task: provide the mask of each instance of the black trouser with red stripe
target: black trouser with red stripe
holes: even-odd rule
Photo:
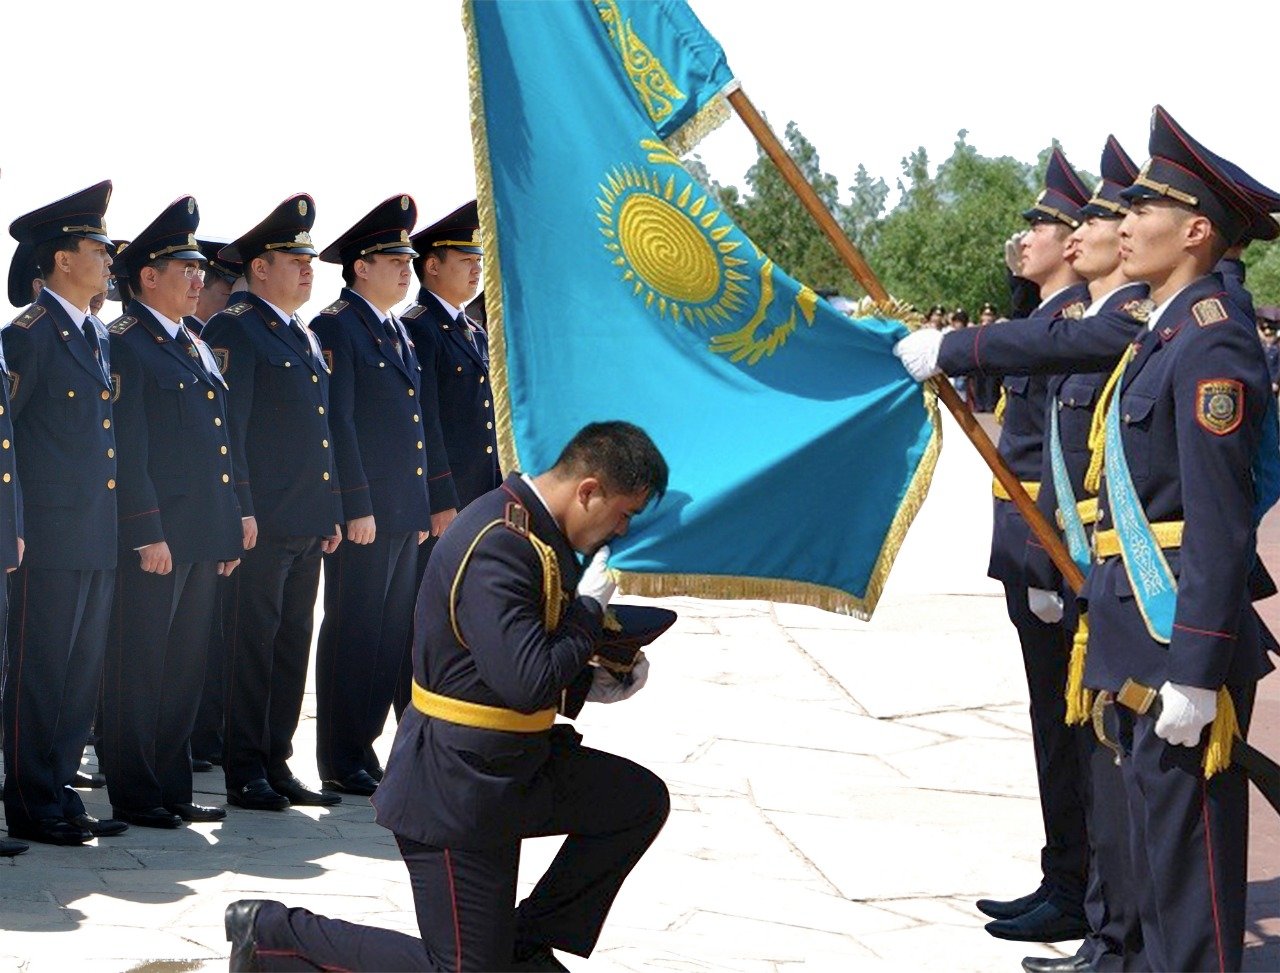
[[[1147,960],[1152,970],[1238,971],[1242,963],[1247,881],[1248,781],[1242,770],[1234,766],[1206,781],[1202,769],[1204,743],[1191,748],[1171,745],[1155,735],[1153,718],[1135,717],[1120,708],[1120,742],[1126,753],[1121,765],[1130,812],[1135,881]],[[1248,728],[1256,686],[1231,690],[1242,732]]]
[[[317,764],[322,780],[340,780],[363,769],[370,772],[380,770],[372,746],[383,731],[402,669],[409,655],[417,577],[417,532],[389,533],[378,531],[373,543],[362,545],[346,541],[324,559],[325,583],[325,611],[317,646]]]
[[[514,910],[519,858],[519,839],[481,850],[429,846],[398,836],[401,853],[409,870],[421,938],[324,917],[274,903],[260,909],[255,929],[260,967],[265,970],[509,970],[518,947],[544,945],[583,956],[590,955],[620,885],[658,834],[670,810],[666,785],[651,772],[624,758],[583,747],[565,749],[553,806],[546,820],[526,836],[568,835],[552,863],[528,897]]]

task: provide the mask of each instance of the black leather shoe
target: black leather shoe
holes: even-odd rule
[[[165,805],[164,810],[177,816],[187,822],[214,822],[224,820],[227,813],[224,807],[208,806],[191,803],[177,803]]]
[[[290,806],[290,799],[271,787],[264,778],[257,778],[238,788],[229,788],[227,794],[228,803],[242,808],[254,810],[273,810],[278,811],[286,809]]]
[[[157,807],[131,810],[113,807],[112,812],[115,817],[122,821],[139,826],[152,828],[171,829],[180,827],[182,823],[181,818],[162,807]]]
[[[371,796],[376,790],[378,783],[370,774],[362,769],[340,779],[330,779],[322,781],[322,787],[327,791],[334,791],[361,796]]]
[[[1089,926],[1082,915],[1065,913],[1051,902],[1045,901],[1028,912],[1013,919],[994,920],[985,926],[986,931],[996,938],[1015,941],[1048,943],[1069,940],[1082,939],[1089,934]]]
[[[1047,901],[1048,892],[1042,887],[1027,895],[1011,900],[979,899],[975,904],[977,909],[986,915],[994,919],[1013,919],[1028,912],[1043,902]]]
[[[10,839],[0,838],[0,856],[7,857],[12,857],[23,853],[29,850],[29,845],[24,842]]]
[[[384,769],[380,766],[375,766],[365,771],[376,782],[381,783],[384,775]]]
[[[87,774],[81,771],[77,771],[72,783],[72,787],[78,789],[98,789],[106,786],[106,779],[104,775],[100,773]]]
[[[257,971],[261,969],[256,952],[257,940],[255,927],[258,912],[264,905],[273,904],[273,900],[258,900],[246,899],[236,901],[228,905],[224,914],[224,927],[227,939],[232,945],[229,961],[229,970],[233,973],[244,973],[244,971]]]
[[[1027,957],[1022,960],[1022,967],[1028,973],[1086,973],[1093,968],[1089,961],[1084,957],[1077,955],[1063,957]]]
[[[48,844],[69,846],[83,844],[92,839],[93,835],[88,831],[61,818],[44,818],[24,824],[10,822],[8,828],[9,834],[14,837]]]
[[[211,761],[200,758],[192,758],[192,771],[195,773],[203,773],[212,771],[214,765]]]
[[[108,837],[118,835],[128,830],[128,825],[125,821],[117,819],[99,819],[87,813],[83,813],[77,816],[68,819],[69,823],[86,831],[95,837]]]
[[[309,788],[295,776],[285,779],[272,782],[271,786],[277,792],[285,797],[292,805],[329,806],[341,803],[341,797],[337,794],[313,790]]]

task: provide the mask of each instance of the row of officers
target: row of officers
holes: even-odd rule
[[[1026,211],[1017,274],[1031,301],[1019,319],[950,334],[920,328],[894,347],[911,376],[988,374],[1002,376],[1000,454],[1059,535],[1085,582],[1077,594],[1053,564],[1003,487],[996,483],[989,575],[1004,584],[1009,617],[1018,634],[1028,681],[1032,733],[1045,832],[1038,885],[1024,896],[977,901],[992,936],[1017,941],[1083,941],[1073,956],[1025,958],[1029,973],[1094,970],[1239,970],[1245,922],[1248,798],[1246,773],[1230,759],[1234,739],[1248,734],[1257,681],[1274,668],[1267,651],[1278,648],[1251,604],[1277,591],[1256,551],[1256,527],[1280,494],[1276,401],[1238,255],[1249,242],[1280,236],[1280,195],[1203,146],[1158,105],[1153,113],[1148,162],[1140,169],[1111,137],[1101,156],[1102,181],[1090,191],[1056,148],[1049,161],[1044,189]]]
[[[415,234],[416,206],[408,195],[387,199],[321,252],[312,245],[315,202],[303,193],[283,201],[264,220],[230,244],[198,238],[199,211],[194,197],[179,198],[129,242],[113,241],[104,225],[112,184],[106,181],[26,214],[9,228],[18,242],[8,280],[10,301],[29,306],[0,333],[0,562],[8,570],[6,668],[3,697],[6,838],[0,853],[26,851],[23,839],[72,846],[139,826],[164,827],[221,819],[226,811],[193,802],[192,743],[224,768],[228,803],[257,811],[339,803],[339,792],[371,795],[383,774],[373,748],[394,702],[407,704],[413,599],[431,545],[462,507],[500,483],[486,332],[464,312],[479,290],[482,255],[474,201]],[[317,661],[319,790],[298,779],[289,766],[307,671],[321,565],[327,582]],[[98,752],[107,780],[113,818],[91,817],[72,787],[102,688]],[[310,299],[316,257],[342,266],[344,289],[308,326],[295,313]],[[89,309],[114,276],[124,315],[104,326]],[[422,284],[415,303],[397,317],[414,273]]]

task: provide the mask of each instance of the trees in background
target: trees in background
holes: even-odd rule
[[[959,131],[951,155],[933,170],[923,147],[904,158],[896,182],[897,202],[889,209],[890,187],[860,165],[842,196],[839,178],[821,168],[818,150],[791,121],[785,128],[784,140],[793,159],[891,293],[924,309],[940,301],[949,307],[964,306],[972,315],[985,300],[1005,309],[1009,298],[1003,261],[1003,241],[1026,225],[1019,216],[1039,191],[1051,146],[1045,148],[1034,165],[1009,157],[988,158],[967,142],[967,132]],[[831,289],[853,297],[863,293],[770,161],[761,153],[745,175],[745,191],[715,181],[696,157],[686,164],[714,192],[730,215],[789,274],[819,290]],[[1245,251],[1249,285],[1257,304],[1280,304],[1280,246],[1255,243]],[[1085,185],[1094,186],[1098,177],[1079,169]]]

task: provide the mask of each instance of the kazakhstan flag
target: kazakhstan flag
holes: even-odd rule
[[[471,48],[471,88],[492,367],[503,468],[548,469],[572,434],[589,421],[624,418],[646,429],[671,464],[671,490],[614,545],[611,565],[622,572],[628,592],[790,600],[869,617],[911,519],[925,495],[938,448],[936,405],[890,353],[906,329],[898,320],[847,318],[776,266],[684,168],[678,156],[727,113],[723,97],[735,84],[723,52],[685,4],[668,0],[468,0],[464,9]]]

